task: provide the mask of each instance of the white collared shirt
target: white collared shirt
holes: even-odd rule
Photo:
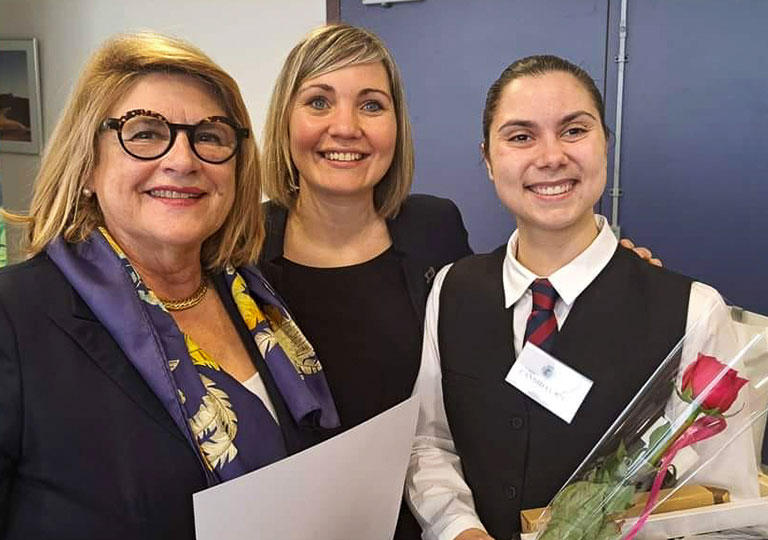
[[[599,231],[597,236],[587,248],[570,262],[547,277],[559,295],[553,309],[559,330],[563,325],[576,299],[591,283],[605,267],[613,256],[619,244],[603,216],[596,216],[596,221]],[[505,307],[515,306],[513,313],[513,321],[515,356],[519,355],[522,348],[527,320],[532,308],[532,295],[530,287],[534,280],[546,276],[537,276],[521,264],[516,258],[519,231],[515,231],[508,242],[502,272],[505,301]],[[441,288],[445,273],[439,283]],[[438,288],[437,277],[434,288]],[[443,271],[447,273],[447,266]]]
[[[470,528],[485,529],[476,513],[471,490],[464,480],[459,457],[456,453],[443,403],[439,347],[437,337],[440,291],[450,264],[437,274],[427,303],[421,367],[414,389],[421,401],[416,433],[406,481],[406,495],[415,516],[422,526],[424,540],[452,540],[463,531]],[[549,276],[537,276],[517,261],[517,230],[509,239],[502,270],[505,306],[513,306],[513,327],[515,356],[519,355],[522,348],[527,320],[532,308],[531,282],[540,277],[547,277],[559,295],[553,311],[561,329],[575,301],[605,267],[613,256],[618,244],[604,216],[594,216],[600,233],[581,254]],[[736,344],[723,300],[713,288],[695,281],[691,288],[685,333],[695,338],[683,351],[683,365],[695,360],[695,351],[723,358],[736,352]],[[757,471],[751,435],[747,429],[735,444],[730,445],[718,460],[739,464],[737,470],[710,467],[697,475],[697,482],[729,488],[735,498],[757,496]],[[720,438],[738,430],[738,422],[729,422],[729,426]],[[693,333],[692,328],[699,318],[706,319]],[[738,402],[732,410],[739,410]]]
[[[276,422],[279,423],[275,409],[262,378],[258,371],[254,375],[244,381],[240,381],[242,385],[261,400],[265,407]]]

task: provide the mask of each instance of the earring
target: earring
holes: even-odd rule
[[[293,175],[290,175],[288,179],[288,184],[289,190],[293,193],[297,193],[299,190],[299,186],[295,179]]]
[[[86,198],[91,198],[94,194],[94,193],[91,189],[87,187],[83,187],[81,191],[82,195]]]

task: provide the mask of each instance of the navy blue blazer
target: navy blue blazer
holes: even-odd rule
[[[208,486],[197,456],[163,406],[104,327],[50,259],[44,253],[27,262],[0,270],[0,539],[194,539],[192,494]],[[290,451],[298,450],[301,444],[293,422],[220,276],[214,276],[213,282],[264,379]]]

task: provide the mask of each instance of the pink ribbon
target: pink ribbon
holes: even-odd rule
[[[696,421],[684,431],[682,435],[676,440],[664,454],[643,511],[638,520],[623,540],[633,540],[647,520],[658,498],[662,483],[669,465],[677,453],[683,448],[718,434],[726,428],[726,420],[721,416],[712,416],[706,415]]]

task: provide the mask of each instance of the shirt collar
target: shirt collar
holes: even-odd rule
[[[595,219],[599,232],[596,238],[581,254],[549,276],[538,276],[525,267],[516,259],[518,232],[514,232],[508,241],[506,254],[503,264],[503,283],[505,298],[505,307],[509,308],[517,302],[528,289],[533,281],[538,278],[547,277],[563,301],[570,306],[575,300],[591,283],[609,262],[616,250],[618,242],[610,228],[605,217],[596,214]]]

